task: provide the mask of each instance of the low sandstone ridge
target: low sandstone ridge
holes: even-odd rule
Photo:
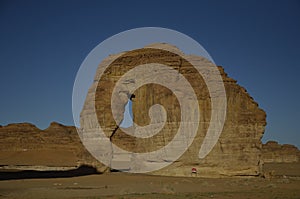
[[[81,143],[75,127],[73,126],[65,126],[56,122],[52,122],[47,129],[41,130],[34,125],[29,123],[19,123],[6,125],[0,127],[0,164],[4,168],[21,168],[25,167],[34,170],[37,168],[48,170],[49,167],[55,167],[68,168],[72,168],[77,167],[83,164],[95,165],[97,162],[86,150]]]
[[[300,157],[300,153],[299,149],[295,146],[288,144],[284,144],[282,145],[275,141],[268,141],[265,145],[264,143],[262,149],[263,159],[265,163],[290,163],[299,162]]]

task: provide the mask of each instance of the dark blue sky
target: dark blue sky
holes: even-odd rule
[[[5,125],[9,123],[24,122],[31,122],[42,128],[46,128],[52,120],[68,125],[73,125],[72,112],[72,90],[77,71],[84,59],[91,50],[102,41],[119,32],[134,28],[151,26],[169,28],[179,31],[191,37],[200,43],[210,54],[217,65],[222,65],[230,76],[237,80],[239,84],[245,87],[251,95],[267,113],[267,126],[264,140],[276,140],[282,143],[291,143],[300,146],[300,133],[298,123],[300,116],[299,90],[300,80],[300,1],[208,1],[114,1],[27,1],[0,1],[0,58],[1,62],[0,75],[0,87],[1,91],[0,106],[0,124]]]

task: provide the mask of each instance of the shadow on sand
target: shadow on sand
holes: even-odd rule
[[[89,166],[84,165],[75,169],[63,171],[39,171],[29,170],[23,171],[7,172],[0,172],[0,181],[7,180],[27,179],[42,178],[65,178],[72,177],[89,175],[94,174],[99,174],[99,172],[97,172],[96,168]]]

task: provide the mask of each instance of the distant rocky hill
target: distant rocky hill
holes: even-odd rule
[[[81,143],[75,127],[73,126],[65,126],[56,122],[52,122],[48,128],[44,130],[39,129],[35,125],[28,123],[24,123],[10,124],[6,126],[0,126],[0,165],[12,168],[17,168],[19,167],[31,169],[39,168],[39,170],[43,170],[43,165],[46,170],[50,168],[48,167],[61,168],[76,167],[83,164],[86,164],[101,168],[101,166],[97,166],[98,162],[88,153]]]
[[[273,141],[269,141],[265,144],[263,144],[262,151],[263,159],[265,163],[286,163],[299,162],[300,156],[300,152],[298,148],[292,145],[288,144],[284,144],[282,145],[277,142]]]

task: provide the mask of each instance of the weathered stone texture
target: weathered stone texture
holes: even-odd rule
[[[269,141],[265,144],[263,144],[262,149],[263,159],[265,163],[288,163],[299,162],[300,156],[300,152],[298,148],[294,146],[289,144],[285,144],[281,145],[274,141]]]
[[[197,96],[201,114],[197,135],[194,141],[187,151],[175,162],[171,165],[158,171],[153,172],[154,174],[184,176],[189,175],[192,167],[197,167],[201,176],[259,175],[261,166],[261,151],[262,145],[261,141],[266,123],[266,114],[251,97],[244,88],[238,85],[236,81],[226,75],[222,67],[218,67],[224,82],[227,98],[227,112],[225,124],[222,133],[218,142],[210,153],[203,159],[199,159],[198,154],[209,124],[211,115],[211,105],[209,93],[203,78],[197,72],[191,64],[176,54],[166,51],[155,49],[156,45],[152,45],[152,48],[146,48],[123,53],[106,69],[101,77],[98,70],[94,82],[87,97],[86,102],[81,115],[81,126],[88,132],[92,132],[95,127],[95,122],[98,122],[113,143],[124,149],[134,152],[147,152],[156,150],[164,146],[172,140],[177,131],[180,121],[180,107],[174,95],[166,88],[160,85],[155,84],[145,85],[134,91],[133,108],[134,122],[142,126],[149,124],[150,120],[148,114],[149,108],[156,103],[163,105],[167,113],[167,122],[161,132],[150,138],[143,139],[133,137],[124,133],[118,126],[113,118],[111,110],[111,95],[116,82],[128,71],[136,66],[147,63],[159,63],[167,65],[178,71],[188,80],[194,89]],[[97,121],[88,116],[93,108],[90,103],[95,95],[95,104],[97,117]],[[194,59],[198,59],[204,64],[211,64],[208,60],[198,56],[190,56]],[[118,114],[123,116],[126,100],[120,105]],[[108,63],[118,56],[110,56],[99,67]],[[167,45],[162,45],[167,49],[172,48]]]
[[[49,127],[44,130],[39,129],[35,125],[28,123],[24,123],[10,124],[6,126],[0,126],[0,165],[15,166],[32,166],[33,171],[36,165],[37,166],[75,167],[84,164],[99,166],[97,161],[89,154],[80,141],[78,134],[74,126],[65,126],[55,122],[52,122]]]

